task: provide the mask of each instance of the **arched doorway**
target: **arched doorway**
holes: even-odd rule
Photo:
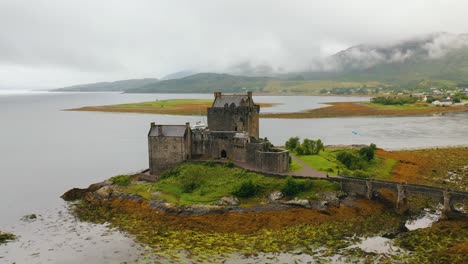
[[[221,158],[223,158],[223,159],[227,158],[227,154],[225,150],[222,150],[221,153]]]

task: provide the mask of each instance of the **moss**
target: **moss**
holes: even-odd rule
[[[135,235],[139,241],[155,249],[158,254],[171,257],[176,255],[180,250],[187,250],[190,257],[196,260],[215,255],[224,255],[236,252],[243,254],[253,254],[257,252],[286,252],[299,249],[312,254],[313,248],[324,247],[328,255],[336,254],[339,250],[351,245],[353,236],[374,235],[384,230],[388,230],[400,225],[401,221],[399,214],[385,212],[383,207],[377,203],[366,201],[357,201],[356,209],[344,206],[332,209],[328,216],[309,209],[296,209],[281,211],[234,213],[197,216],[178,216],[165,214],[149,208],[147,204],[130,201],[100,201],[96,203],[83,203],[76,205],[75,211],[81,219],[94,222],[109,222],[113,226]]]
[[[5,243],[9,241],[15,240],[16,238],[17,237],[13,234],[9,233],[5,233],[1,231],[0,232],[0,244]]]

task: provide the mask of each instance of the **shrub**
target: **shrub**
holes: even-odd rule
[[[281,190],[282,193],[286,196],[291,197],[297,195],[297,194],[305,189],[305,184],[296,180],[295,180],[290,176],[288,176],[285,184]]]
[[[126,186],[130,185],[130,179],[128,175],[117,175],[119,176],[115,176],[111,178],[110,177],[110,181],[114,184],[118,185],[119,186]]]
[[[243,198],[255,196],[258,192],[259,190],[259,186],[255,184],[250,180],[249,181],[245,181],[238,186],[232,193],[234,195],[238,197],[243,197]]]
[[[370,146],[361,148],[359,151],[359,154],[368,161],[370,161],[374,158],[375,154],[376,146],[375,144],[370,144]]]
[[[351,170],[362,169],[365,167],[365,163],[362,159],[362,158],[352,153],[346,151],[342,151],[337,154],[336,158],[342,163],[349,169]]]
[[[369,178],[371,175],[369,173],[362,170],[356,170],[352,172],[352,176],[356,177],[365,178]]]
[[[182,190],[185,193],[190,193],[192,192],[203,184],[204,180],[203,178],[206,173],[207,172],[203,169],[196,169],[192,166],[188,166],[186,169],[181,172],[178,179]]]

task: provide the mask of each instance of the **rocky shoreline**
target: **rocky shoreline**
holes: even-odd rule
[[[257,212],[287,210],[293,208],[304,208],[316,210],[326,214],[329,207],[339,207],[341,202],[347,197],[347,194],[342,192],[327,192],[319,193],[317,199],[309,199],[287,198],[279,191],[269,194],[266,201],[256,205],[247,207],[242,206],[238,198],[234,197],[222,197],[219,201],[208,204],[179,205],[170,203],[163,199],[145,199],[136,194],[126,193],[121,191],[119,186],[108,180],[102,182],[91,184],[88,188],[82,189],[78,188],[74,188],[68,191],[60,197],[66,201],[70,201],[83,200],[87,202],[95,203],[100,201],[119,200],[126,200],[141,203],[147,203],[150,208],[166,213],[177,215],[195,215],[216,214],[228,212]],[[141,173],[130,176],[134,181],[141,182],[154,182],[158,180],[153,177],[149,177],[146,174]]]

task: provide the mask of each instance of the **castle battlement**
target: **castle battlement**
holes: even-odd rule
[[[157,125],[152,122],[148,137],[150,173],[157,174],[188,160],[201,159],[229,159],[235,161],[247,163],[261,171],[270,172],[286,172],[289,167],[289,151],[271,148],[270,143],[259,139],[259,120],[260,106],[255,104],[251,92],[244,94],[224,94],[215,91],[213,104],[207,110],[208,127],[203,129],[191,129],[190,124],[180,125]]]

